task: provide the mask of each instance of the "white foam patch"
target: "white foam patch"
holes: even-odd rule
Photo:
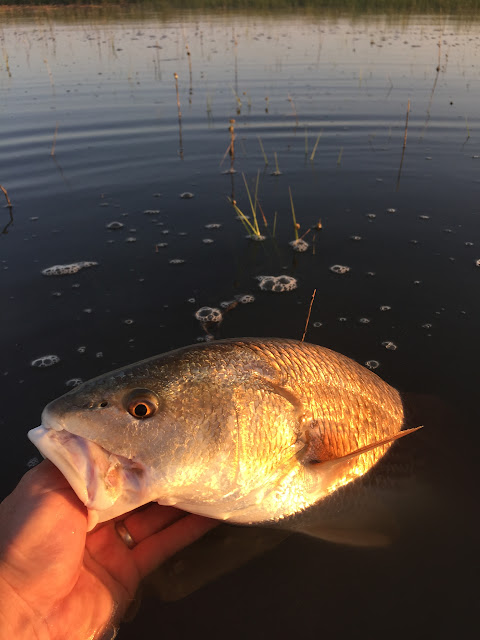
[[[97,266],[99,262],[91,261],[82,261],[74,263],[61,265],[55,265],[42,270],[42,274],[46,276],[59,276],[75,274],[82,269]]]
[[[397,345],[391,341],[385,341],[381,343],[383,347],[387,349],[387,350],[391,350],[393,351],[398,349]]]
[[[56,355],[45,355],[33,360],[31,363],[31,366],[39,368],[44,368],[49,367],[56,364],[60,362],[60,358]]]
[[[293,249],[294,251],[299,252],[305,252],[309,249],[309,244],[304,240],[300,238],[298,239],[290,242],[289,244]]]
[[[240,303],[243,304],[247,304],[252,303],[255,301],[255,297],[253,295],[247,294],[242,294],[244,295],[239,295],[235,296],[236,300]]]
[[[350,267],[343,265],[336,264],[332,266],[331,265],[330,269],[333,273],[340,274],[344,274],[349,272],[350,271]]]
[[[297,288],[298,282],[294,277],[286,275],[279,276],[258,276],[259,285],[260,289],[265,291],[280,292],[284,292],[293,290]]]
[[[213,308],[206,306],[199,308],[195,313],[195,318],[203,323],[219,323],[223,320],[223,316],[221,311],[217,308]]]

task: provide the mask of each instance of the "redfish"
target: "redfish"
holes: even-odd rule
[[[405,429],[403,406],[399,393],[370,371],[350,359],[326,348],[294,340],[243,338],[217,341],[185,347],[127,366],[87,382],[48,404],[42,413],[42,425],[27,434],[36,447],[60,469],[89,511],[89,528],[152,501],[226,521],[248,524],[274,522],[299,513],[371,471],[395,440],[415,430]]]

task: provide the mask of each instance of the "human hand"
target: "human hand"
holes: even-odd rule
[[[62,474],[48,461],[44,461],[24,476],[14,491],[0,504],[0,598],[2,605],[0,616],[0,636],[24,640],[34,638],[41,640],[89,640],[114,637],[114,630],[133,599],[140,580],[160,564],[219,523],[213,520],[155,504],[121,517],[136,544],[130,550],[116,531],[114,521],[103,523],[87,535],[87,512]]]

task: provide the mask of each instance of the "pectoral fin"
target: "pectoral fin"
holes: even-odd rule
[[[349,462],[360,455],[380,446],[391,443],[394,441],[412,433],[422,428],[422,425],[411,429],[401,431],[389,437],[376,441],[338,458],[324,461],[313,462],[310,464],[322,466],[325,470],[325,467],[330,465],[334,468],[339,465]]]

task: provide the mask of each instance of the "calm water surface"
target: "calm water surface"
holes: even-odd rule
[[[265,539],[254,529],[237,541],[237,529],[171,566],[144,597],[138,615],[122,628],[119,638],[211,636],[270,638],[296,634],[326,634],[330,637],[461,637],[472,622],[476,548],[472,518],[474,452],[478,442],[478,407],[480,244],[480,22],[469,18],[291,15],[177,13],[118,16],[110,19],[90,11],[80,15],[0,14],[0,179],[14,206],[0,209],[2,413],[2,494],[7,493],[37,454],[25,432],[38,423],[44,403],[66,391],[69,379],[86,379],[126,363],[206,338],[194,314],[202,306],[217,307],[241,294],[252,294],[256,301],[230,309],[212,333],[217,338],[251,335],[301,338],[312,291],[317,289],[307,339],[344,353],[361,362],[378,361],[377,372],[392,385],[411,394],[425,428],[423,478],[443,507],[431,511],[388,550],[354,549],[299,536]],[[268,226],[259,220],[265,242],[249,241],[227,198],[234,198],[244,213],[251,213],[242,172],[253,194],[258,174],[258,199]],[[257,276],[283,274],[297,278],[298,288],[285,294],[259,291]],[[67,276],[43,276],[43,268],[89,260],[99,264]],[[295,253],[288,244],[294,237],[289,186],[300,231],[310,245],[306,253]],[[61,360],[49,368],[32,367],[31,361],[53,353]],[[230,173],[230,119],[235,119],[235,173]],[[172,602],[178,580],[191,595]],[[334,264],[350,267],[343,276],[329,270]],[[178,75],[179,119],[174,74]]]

